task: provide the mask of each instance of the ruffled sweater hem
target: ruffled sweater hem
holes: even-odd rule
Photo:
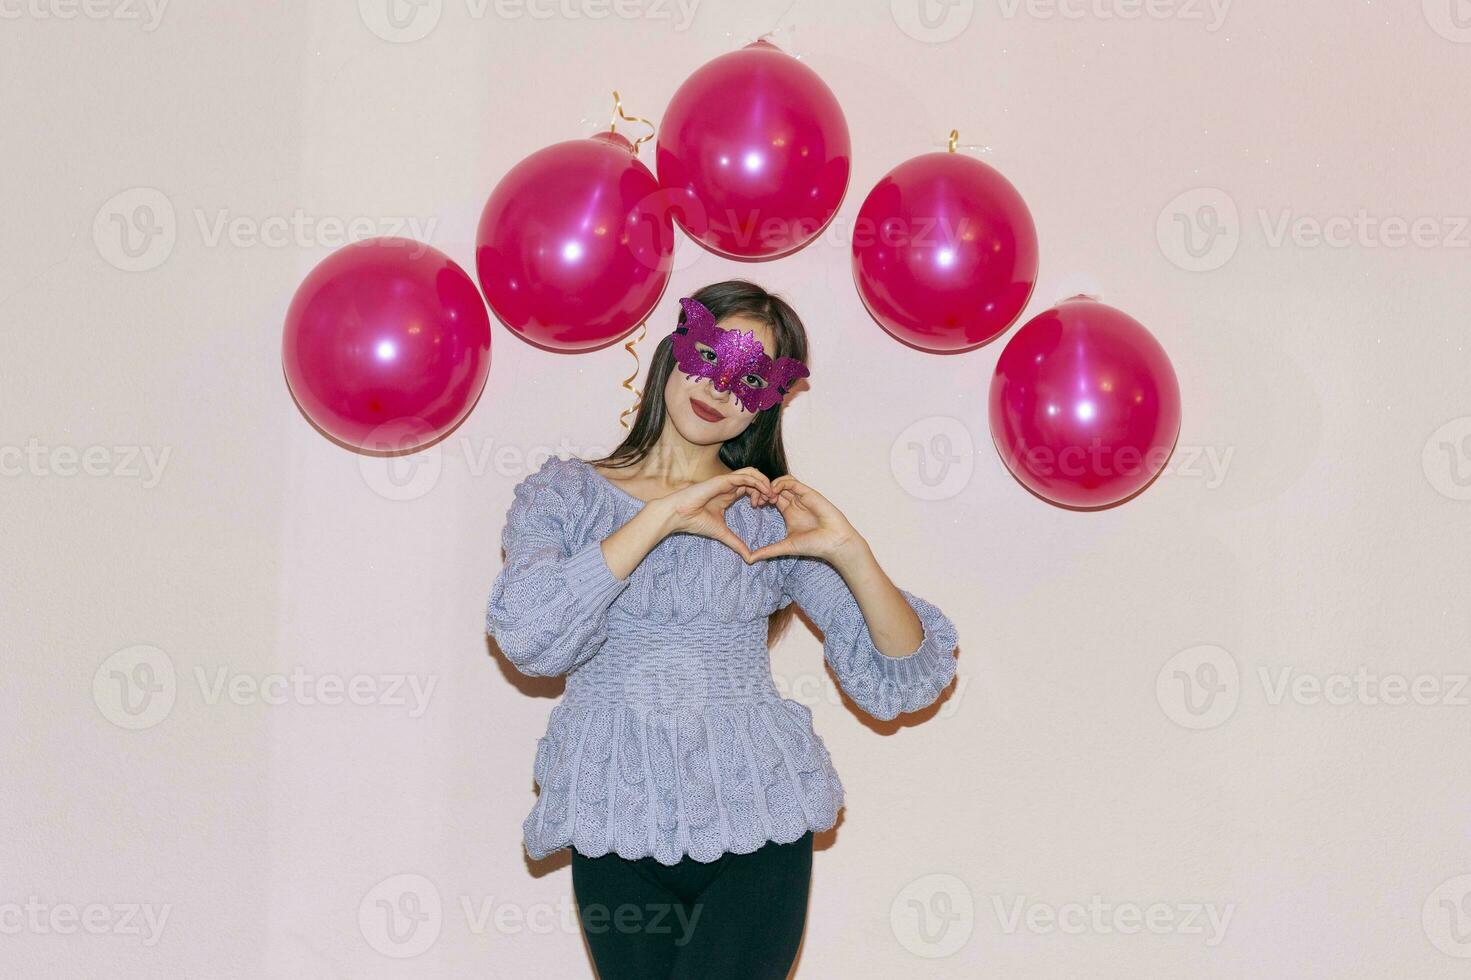
[[[779,698],[746,704],[707,705],[696,708],[646,709],[617,704],[557,705],[538,745],[534,767],[541,794],[523,825],[526,852],[537,860],[567,846],[590,858],[613,852],[630,859],[652,856],[662,864],[674,864],[687,855],[700,862],[716,861],[722,853],[749,853],[768,841],[792,842],[808,830],[819,831],[835,826],[845,793],[825,745],[812,728],[811,711],[799,702]]]

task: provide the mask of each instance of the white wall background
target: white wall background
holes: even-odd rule
[[[281,319],[298,280],[331,249],[332,221],[414,232],[471,268],[478,208],[499,176],[531,150],[602,127],[616,87],[629,111],[657,119],[678,83],[699,64],[769,31],[823,75],[849,113],[855,170],[840,216],[822,242],[776,264],[730,264],[688,245],[654,323],[671,323],[677,295],[743,273],[790,297],[814,337],[812,388],[787,413],[793,469],[845,508],[897,581],[945,607],[961,631],[960,685],[921,724],[876,725],[837,699],[815,638],[800,622],[773,654],[778,679],[812,708],[849,792],[843,822],[820,840],[800,977],[1454,977],[1471,966],[1467,654],[1471,436],[1467,93],[1471,38],[1463,0],[1329,2],[1068,0],[931,4],[926,22],[907,0],[698,3],[690,19],[664,1],[396,4],[407,27],[390,30],[381,0],[292,5],[0,3],[0,109],[7,165],[0,186],[0,475],[5,688],[0,856],[0,960],[12,976],[555,977],[591,975],[571,911],[567,860],[526,861],[519,824],[533,802],[532,749],[561,685],[527,681],[488,650],[481,623],[511,489],[549,451],[588,453],[616,442],[630,360],[620,346],[578,357],[546,355],[497,326],[487,394],[458,433],[411,464],[362,460],[319,437],[291,404],[280,370]],[[871,184],[903,158],[941,148],[952,126],[1015,182],[1034,210],[1043,274],[1027,317],[1082,289],[1129,311],[1161,338],[1181,378],[1185,420],[1172,470],[1126,507],[1095,514],[1049,508],[1010,480],[990,444],[984,405],[1000,342],[958,357],[925,356],[891,341],[865,316],[852,286],[845,233]],[[409,887],[441,899],[414,958],[388,957],[375,902]],[[372,685],[369,705],[328,704],[271,678]],[[1228,232],[1194,260],[1179,234],[1213,204]],[[1185,687],[1206,658],[1219,690]],[[944,499],[922,500],[918,487],[943,472]],[[1313,223],[1348,236],[1315,243]]]

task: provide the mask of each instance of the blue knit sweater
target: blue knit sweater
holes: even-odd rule
[[[901,589],[925,628],[922,644],[907,657],[891,658],[875,648],[857,602],[838,572],[824,560],[787,555],[748,565],[725,544],[681,531],[664,538],[624,581],[613,577],[600,543],[645,506],[580,459],[551,458],[517,485],[501,540],[507,557],[489,593],[485,627],[514,666],[528,675],[567,677],[565,690],[537,744],[533,768],[541,793],[523,825],[525,847],[537,859],[568,845],[588,856],[653,857],[670,865],[687,855],[706,863],[726,852],[749,853],[768,841],[787,842],[834,825],[845,793],[806,705],[779,696],[771,676],[766,616],[794,601],[823,630],[825,659],[852,700],[875,718],[887,719],[931,705],[956,673],[956,627],[935,605]],[[755,507],[743,496],[725,511],[727,523],[752,549],[785,537],[785,523],[775,506]]]

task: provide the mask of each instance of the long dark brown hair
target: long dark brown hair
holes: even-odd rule
[[[776,350],[767,354],[772,358],[791,357],[808,363],[808,347],[805,329],[794,309],[782,298],[749,281],[734,279],[705,286],[690,295],[709,310],[717,322],[734,315],[744,315],[765,323],[773,333]],[[633,426],[621,443],[605,456],[586,461],[620,469],[638,463],[652,450],[663,430],[667,418],[664,391],[670,374],[675,366],[670,335],[663,336],[653,354]],[[785,400],[761,412],[743,432],[722,444],[718,452],[722,462],[733,470],[751,466],[772,480],[789,472],[782,439],[781,416]],[[778,637],[791,619],[795,606],[789,605],[768,618],[768,643]],[[685,317],[682,309],[677,322],[683,324]]]

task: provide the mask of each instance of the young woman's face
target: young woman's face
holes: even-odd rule
[[[665,403],[669,419],[681,436],[691,443],[705,445],[723,442],[737,436],[755,420],[755,414],[748,412],[731,391],[717,391],[709,378],[693,378],[680,370],[677,364],[671,370],[664,393]],[[752,317],[736,314],[719,321],[720,328],[752,332],[768,353],[775,350],[775,337],[768,324]]]

